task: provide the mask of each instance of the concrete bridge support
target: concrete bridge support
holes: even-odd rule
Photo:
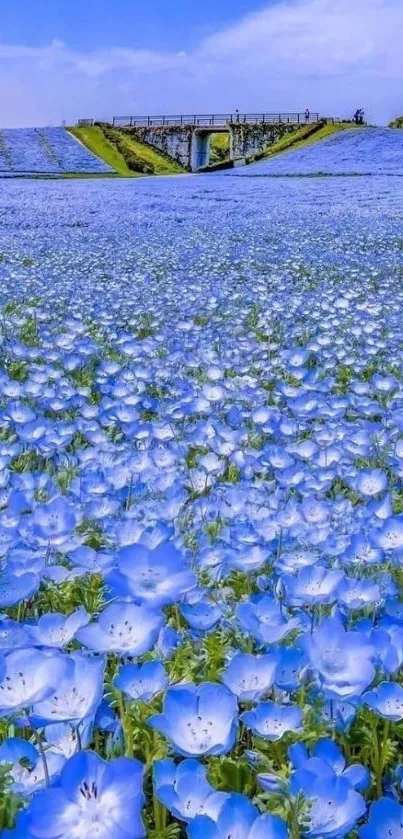
[[[201,168],[209,165],[210,155],[210,146],[211,134],[214,132],[208,131],[202,131],[196,130],[192,132],[191,155],[190,167],[193,172],[197,171]]]
[[[236,162],[262,152],[279,137],[295,129],[295,125],[282,123],[278,124],[260,123],[231,122],[219,126],[204,127],[191,125],[130,127],[125,130],[135,135],[140,141],[155,147],[172,159],[176,161],[189,170],[195,172],[209,164],[210,142],[212,133],[230,133],[230,159]]]

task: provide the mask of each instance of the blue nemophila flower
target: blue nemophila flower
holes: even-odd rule
[[[28,647],[8,654],[3,661],[5,665],[0,683],[0,716],[7,716],[21,710],[30,709],[34,703],[44,700],[53,693],[64,677],[68,668],[67,659],[58,653],[46,653],[36,649]]]
[[[383,521],[382,526],[371,532],[371,537],[374,545],[386,551],[393,550],[400,550],[403,546],[403,515],[393,516]]]
[[[94,716],[102,699],[104,683],[105,657],[91,657],[81,652],[73,652],[70,656],[65,658],[66,666],[64,676],[59,680],[53,692],[44,699],[34,703],[32,714],[35,721],[41,724],[69,721],[74,722],[81,722],[87,717]]]
[[[341,732],[346,732],[356,717],[357,712],[357,708],[355,704],[351,704],[355,701],[354,698],[351,702],[332,699],[325,702],[322,713],[325,721],[337,730]]]
[[[196,575],[191,571],[185,558],[171,542],[162,542],[151,550],[143,544],[128,545],[122,548],[118,556],[118,571],[112,573],[108,576],[107,581],[112,591],[119,596],[130,597],[155,608],[168,605],[179,599],[197,584]]]
[[[182,603],[179,610],[191,628],[197,632],[204,632],[212,630],[218,624],[222,617],[222,611],[219,606],[211,602],[206,598],[202,598],[199,602],[192,604]]]
[[[238,621],[244,630],[254,637],[262,644],[274,643],[280,641],[294,630],[299,627],[300,623],[298,618],[292,618],[288,619],[283,613],[278,603],[267,594],[254,595],[251,599],[240,603],[236,610],[236,616]]]
[[[169,660],[173,655],[175,651],[181,643],[181,634],[176,630],[171,627],[164,625],[159,634],[156,645],[156,650],[161,657]]]
[[[148,702],[157,694],[163,691],[167,687],[168,679],[165,669],[162,663],[158,661],[149,661],[142,664],[130,664],[122,665],[117,675],[113,680],[113,684],[127,696],[133,700],[141,700],[144,702]]]
[[[33,596],[39,588],[40,584],[40,577],[35,573],[13,573],[11,569],[7,569],[4,571],[0,571],[0,608],[5,608],[13,606]]]
[[[365,801],[361,795],[355,791],[348,779],[334,774],[325,775],[325,777],[318,776],[307,769],[302,768],[296,772],[291,781],[291,791],[295,794],[303,793],[309,802],[308,829],[304,830],[305,836],[320,839],[341,839],[347,835],[366,811]]]
[[[37,506],[34,511],[32,518],[32,533],[35,539],[41,544],[49,544],[53,546],[59,546],[66,542],[68,538],[72,536],[78,520],[77,512],[76,508],[63,497],[58,497],[46,504]]]
[[[47,753],[54,753],[69,758],[79,750],[79,744],[84,749],[89,748],[92,739],[94,726],[92,718],[86,718],[82,723],[70,722],[52,723],[46,726],[43,733],[44,739],[49,748]],[[98,720],[99,707],[95,718]]]
[[[345,578],[338,589],[337,596],[338,602],[350,609],[360,609],[377,603],[381,598],[381,594],[379,586],[375,580],[362,578],[358,579],[354,578]]]
[[[191,684],[169,688],[166,694],[162,713],[149,718],[148,724],[160,731],[170,740],[176,752],[187,757],[224,754],[231,750],[235,742],[237,729],[237,713],[238,709],[236,697],[225,686],[206,682],[196,686]]]
[[[272,686],[277,665],[277,658],[271,654],[258,656],[237,652],[227,666],[222,676],[222,681],[238,698],[239,702],[254,702],[259,700]]]
[[[386,719],[396,722],[403,720],[403,689],[400,685],[393,682],[382,682],[379,686],[374,689],[363,694],[362,701],[378,714]]]
[[[145,606],[119,601],[107,607],[100,615],[98,620],[80,629],[76,634],[76,639],[88,648],[97,652],[112,652],[134,656],[142,655],[153,647],[163,624],[163,617],[161,612],[153,611]]]
[[[72,757],[65,765],[61,772],[59,786],[39,793],[32,800],[26,814],[27,839],[70,839],[74,836],[102,839],[142,839],[145,835],[141,812],[144,799],[143,792],[143,765],[136,760],[119,758],[108,763],[92,752],[80,752]]]
[[[301,641],[301,645],[305,650],[312,668],[317,673],[322,689],[330,698],[347,698],[361,695],[375,677],[375,670],[373,662],[375,653],[365,634],[360,632],[346,631],[338,618],[325,618],[318,628],[311,634],[306,634]]]
[[[288,839],[289,834],[286,825],[283,820],[270,814],[260,815],[258,810],[246,796],[234,793],[228,796],[215,820],[205,816],[196,816],[188,826],[188,835],[189,839],[234,839]]]
[[[196,759],[185,759],[176,766],[173,760],[155,760],[153,777],[155,791],[159,799],[175,818],[188,822],[198,815],[209,816],[214,821],[229,794],[214,789],[207,780],[207,768]]]
[[[57,613],[47,613],[41,616],[36,625],[29,625],[27,628],[32,644],[37,646],[62,648],[72,640],[76,632],[90,621],[90,617],[84,608],[80,607],[68,616]]]
[[[288,754],[293,766],[297,770],[303,769],[310,772],[319,778],[336,775],[347,779],[354,788],[360,790],[366,789],[370,781],[370,774],[367,768],[359,764],[352,764],[346,767],[346,761],[342,751],[332,739],[326,738],[317,742],[313,747],[310,754],[305,746],[301,743],[293,744],[288,750]]]
[[[384,797],[371,805],[368,821],[364,826],[359,829],[359,835],[361,839],[402,839],[403,835],[403,806],[397,801],[392,798]]]
[[[275,649],[276,660],[277,662],[274,681],[276,687],[281,690],[290,691],[294,690],[299,686],[303,669],[306,667],[308,661],[305,652],[298,647],[284,647],[280,646]]]
[[[82,569],[83,573],[99,573],[104,574],[111,570],[114,561],[112,553],[105,550],[96,551],[88,546],[82,545],[68,553],[68,558],[75,567]]]
[[[9,738],[3,742],[0,748],[0,763],[9,767],[12,791],[17,795],[29,796],[45,785],[45,774],[43,761],[35,747],[26,740],[18,738]],[[46,759],[47,768],[50,780],[55,780],[59,774],[65,762],[63,755],[48,751]]]
[[[286,733],[302,731],[303,726],[303,714],[301,709],[296,706],[288,705],[280,705],[271,701],[266,701],[259,704],[254,710],[244,712],[240,718],[247,727],[251,729],[253,733],[264,739],[275,741],[281,739]]]
[[[18,622],[7,618],[4,619],[0,617],[0,652],[5,653],[27,646],[32,646],[28,632],[25,627]]]
[[[333,603],[337,598],[338,589],[344,578],[344,572],[336,569],[331,570],[319,565],[313,565],[299,569],[296,575],[284,575],[283,580],[286,590],[286,598],[289,603],[293,605],[314,605],[318,603]]]
[[[382,668],[388,673],[394,673],[399,670],[403,663],[403,626],[396,623],[387,618],[380,621],[379,627],[377,627],[370,632],[370,639],[374,646]]]

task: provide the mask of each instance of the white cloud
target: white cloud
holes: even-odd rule
[[[193,52],[157,52],[146,50],[112,48],[85,53],[76,52],[58,40],[42,48],[0,44],[0,120],[3,125],[74,120],[80,116],[109,116],[121,112],[180,112],[230,110],[238,107],[242,110],[289,110],[309,108],[326,113],[348,115],[358,106],[365,106],[372,120],[382,122],[403,110],[401,94],[403,75],[401,48],[403,41],[403,0],[281,0],[259,12],[248,16],[229,28],[203,40]]]

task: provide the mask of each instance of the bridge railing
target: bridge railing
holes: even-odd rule
[[[194,114],[143,116],[127,116],[113,117],[113,125],[119,126],[142,127],[180,126],[221,127],[233,123],[262,124],[277,124],[281,123],[292,124],[314,123],[319,121],[319,113],[314,113],[307,115],[303,113],[248,113],[242,114],[235,112],[222,114]]]
[[[112,125],[119,127],[169,127],[190,126],[211,128],[216,127],[224,127],[230,124],[242,123],[247,124],[290,124],[294,125],[305,124],[313,124],[320,121],[320,116],[318,112],[306,112],[246,113],[232,112],[234,113],[202,114],[194,114],[139,116],[132,115],[126,116],[116,116],[112,118]],[[95,124],[96,120],[92,119],[79,119],[78,124],[82,126]],[[108,123],[109,120],[102,120]]]

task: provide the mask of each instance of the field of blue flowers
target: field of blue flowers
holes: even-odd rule
[[[44,128],[6,129],[0,129],[0,178],[33,173],[38,174],[55,175],[68,173],[99,174],[113,173],[113,170],[105,162],[94,155],[63,128]]]
[[[403,190],[399,177],[288,179],[212,175],[136,181],[4,181],[0,194],[0,740],[0,815],[3,839],[338,839],[403,839],[403,600]]]
[[[341,175],[403,175],[403,129],[395,130],[365,127],[367,128],[353,128],[333,134],[319,143],[308,144],[300,148],[292,149],[285,153],[255,165],[251,168],[237,170],[236,174],[241,176],[284,175],[291,176],[320,174]]]

